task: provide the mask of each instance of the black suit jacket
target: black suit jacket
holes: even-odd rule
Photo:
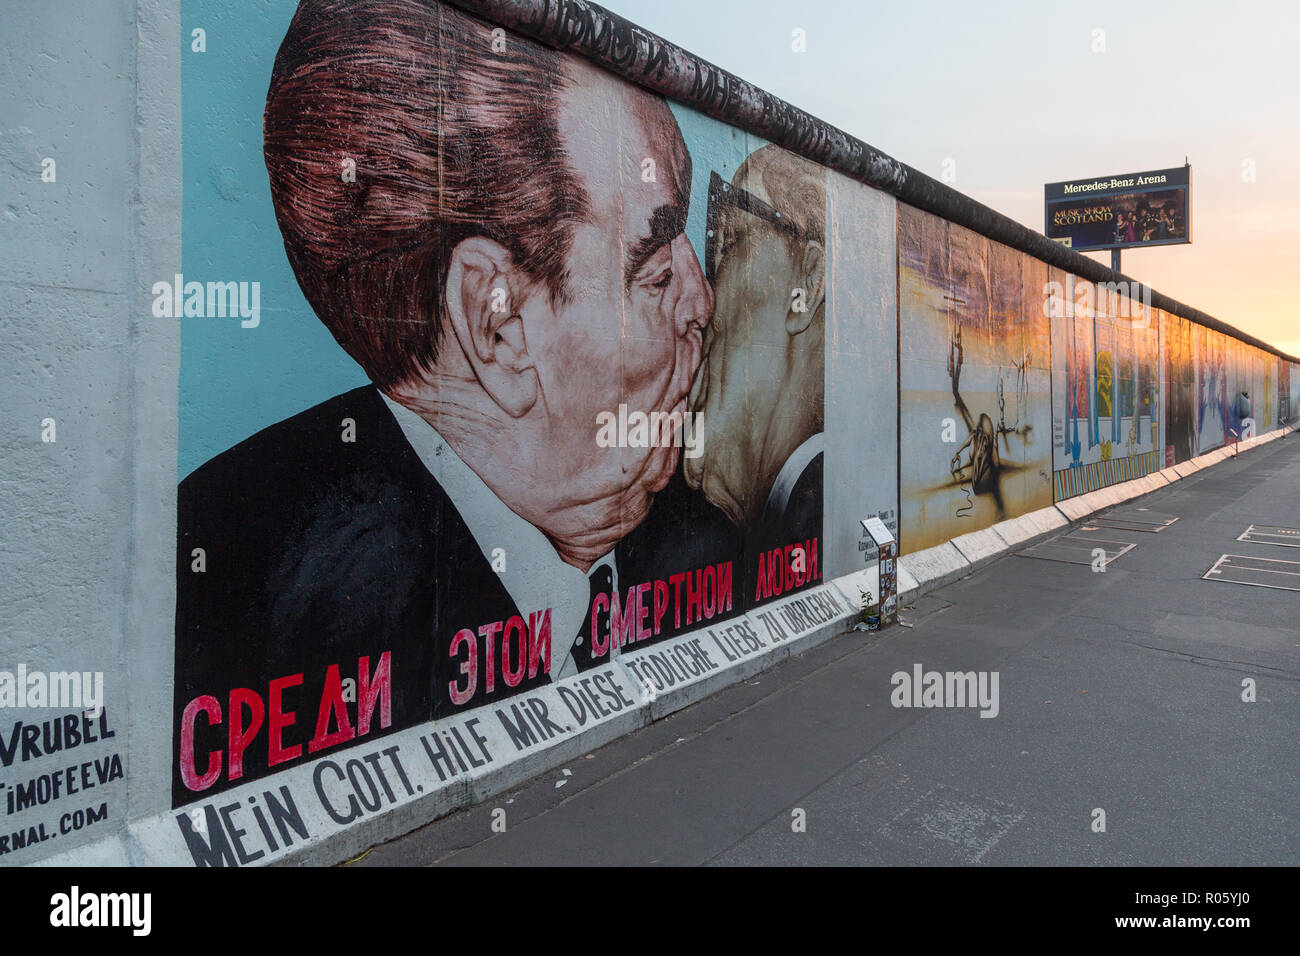
[[[477,686],[470,707],[546,682],[544,673],[509,689],[502,676],[500,654],[493,655],[494,691],[488,694],[480,626],[538,610],[517,608],[453,505],[416,454],[375,388],[367,386],[338,396],[268,428],[210,460],[185,479],[179,487],[175,713],[177,730],[185,706],[200,695],[212,695],[227,712],[230,690],[243,687],[258,692],[269,711],[271,680],[301,675],[301,683],[283,688],[283,709],[294,711],[295,721],[281,733],[285,748],[301,747],[298,759],[309,758],[330,666],[358,684],[360,657],[373,673],[384,653],[390,654],[391,724],[383,729],[377,707],[368,734],[374,737],[451,712],[448,682],[464,679],[449,653],[451,638],[461,627],[473,630],[479,643]],[[208,751],[226,748],[230,713],[221,727],[209,728],[203,716],[196,723],[194,750],[202,772]],[[268,770],[267,725],[243,756],[243,783]],[[178,768],[173,778],[176,802],[196,796],[183,785]],[[355,442],[343,442],[345,418],[353,420]],[[193,571],[196,548],[203,548],[206,570]],[[219,782],[205,794],[232,785],[225,767]],[[339,730],[337,715],[327,714],[326,734]],[[350,702],[348,715],[355,732],[358,707]]]
[[[759,585],[760,557],[764,559],[763,571],[766,576],[774,549],[782,549],[781,563],[784,561],[784,547],[788,545],[802,546],[812,539],[818,539],[817,579],[807,579],[798,589],[815,586],[825,580],[821,565],[821,538],[823,527],[823,476],[824,452],[820,452],[810,460],[796,481],[782,510],[766,510],[747,537],[745,553],[747,607],[753,607],[785,595],[784,588],[781,594],[765,593],[761,598]],[[805,567],[811,572],[811,554],[805,556]]]

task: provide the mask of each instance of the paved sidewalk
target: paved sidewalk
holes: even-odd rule
[[[353,865],[918,864],[1295,865],[1300,862],[1300,592],[1201,579],[1224,553],[1300,563],[1300,549],[1236,540],[1251,524],[1300,528],[1300,438],[1287,436],[1112,511],[1180,519],[1158,533],[1113,528],[1067,531],[1135,545],[1105,569],[1011,554],[921,599],[903,617],[915,627],[845,635],[569,764],[570,777],[558,770],[373,850]],[[981,719],[978,709],[901,709],[891,706],[891,674],[924,670],[998,673],[998,716]],[[1256,702],[1242,702],[1245,678],[1256,682]],[[496,809],[504,810],[505,833],[492,831]],[[1097,809],[1105,812],[1105,833],[1092,830]],[[796,833],[797,810],[807,825]]]

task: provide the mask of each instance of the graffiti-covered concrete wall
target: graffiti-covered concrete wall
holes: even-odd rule
[[[1052,505],[1051,398],[1049,317],[1042,306],[1048,265],[940,218],[902,206],[899,218],[899,283],[902,545],[905,550],[920,550],[1016,516]]]
[[[896,577],[903,592],[920,585],[867,534],[863,519],[879,518],[907,556],[1191,458],[1249,431],[1274,431],[1300,408],[1300,376],[1288,359],[1051,244],[742,81],[591,5],[393,0],[213,1],[122,4],[83,29],[111,70],[134,77],[108,111],[96,106],[103,77],[64,71],[67,115],[23,114],[6,149],[23,176],[10,308],[43,316],[6,337],[15,457],[6,460],[5,626],[0,636],[0,853],[7,864],[40,860],[227,865],[334,859],[510,785],[838,633]],[[90,117],[104,125],[91,152],[71,132]],[[39,9],[20,7],[26,27],[43,29]],[[47,152],[58,159],[59,178],[41,179]],[[103,228],[78,231],[82,208]]]
[[[1164,377],[1159,366],[1161,313],[1143,304],[1140,298],[1124,296],[1115,289],[1084,282],[1071,274],[1055,274],[1048,301],[1052,319],[1054,464],[1054,496],[1058,500],[1145,475],[1164,467],[1162,401]]]

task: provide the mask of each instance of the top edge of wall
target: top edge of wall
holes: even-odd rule
[[[585,0],[444,0],[450,4],[564,52],[574,53],[625,79],[729,125],[740,128],[859,181],[888,192],[901,201],[965,227],[1078,276],[1099,283],[1121,282],[1148,292],[1150,305],[1220,332],[1289,361],[1300,363],[1300,359],[1061,245],[874,148],[868,144],[600,6]]]

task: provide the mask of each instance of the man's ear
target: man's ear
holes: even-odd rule
[[[792,309],[787,312],[786,325],[787,333],[792,336],[798,335],[808,329],[814,317],[823,306],[825,297],[825,256],[823,247],[819,242],[811,241],[805,245],[799,272],[801,287],[805,290],[804,303],[805,309],[797,312]]]
[[[445,289],[448,319],[457,342],[483,388],[496,404],[512,417],[520,417],[528,412],[538,400],[539,386],[534,362],[528,351],[519,309],[526,282],[504,246],[483,237],[472,237],[459,242],[451,254]]]

